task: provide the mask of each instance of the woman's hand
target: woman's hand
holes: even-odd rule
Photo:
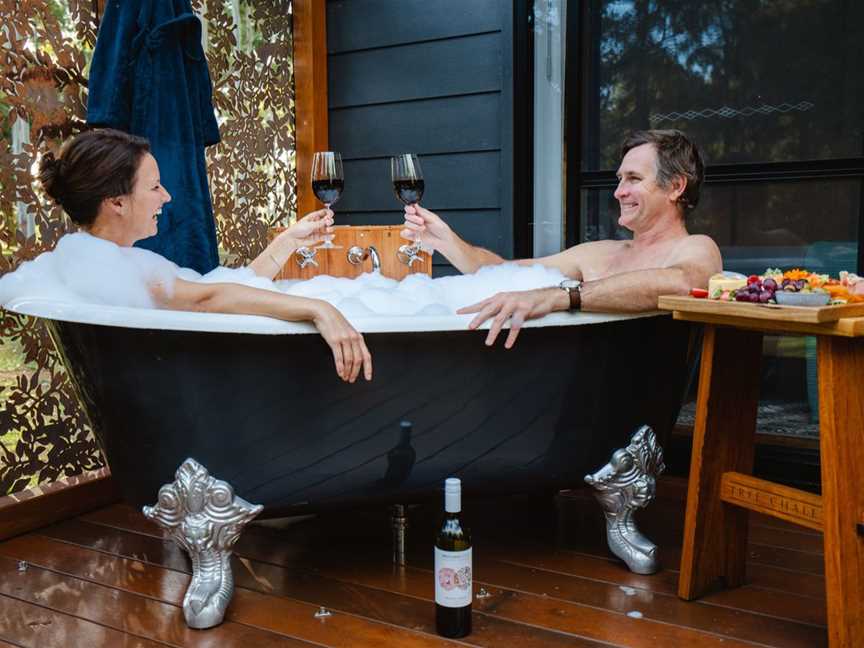
[[[364,376],[367,381],[372,380],[372,361],[370,353],[361,334],[357,332],[339,311],[329,303],[321,301],[316,307],[313,322],[333,352],[337,373],[344,381],[352,383],[356,380],[362,367]]]
[[[417,204],[405,206],[404,213],[404,229],[400,231],[401,236],[413,242],[419,237],[421,244],[421,249],[430,253],[437,249],[439,250],[446,245],[452,235],[452,230],[438,215]]]
[[[302,246],[311,247],[323,241],[326,236],[332,235],[333,212],[326,208],[309,213],[285,230],[280,236],[284,236],[292,241],[294,250]]]
[[[256,275],[272,279],[280,272],[291,256],[298,248],[303,246],[310,247],[322,241],[326,235],[332,234],[333,212],[328,209],[323,209],[309,213],[290,227],[282,231],[249,265]]]

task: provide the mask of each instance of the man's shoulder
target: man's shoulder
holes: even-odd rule
[[[709,236],[702,234],[690,234],[683,238],[681,242],[678,246],[679,250],[696,251],[720,251],[715,241]]]
[[[693,234],[684,238],[674,251],[669,261],[669,265],[684,263],[696,264],[709,269],[713,272],[718,271],[722,268],[722,257],[719,248],[714,240],[709,236],[702,234]]]

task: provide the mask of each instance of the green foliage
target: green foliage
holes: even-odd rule
[[[266,244],[268,227],[295,216],[294,109],[290,0],[192,0],[208,34],[207,56],[214,82],[214,103],[219,117],[222,143],[207,150],[214,208],[221,247],[238,264],[252,259]],[[27,0],[27,12],[18,11],[19,0],[0,0],[0,65],[0,259],[0,272],[7,271],[53,247],[69,226],[61,211],[41,195],[30,170],[44,151],[57,150],[63,141],[80,131],[86,120],[87,77],[98,30],[90,0]],[[0,495],[101,467],[104,462],[94,434],[43,322],[0,310]],[[29,129],[29,141],[20,142],[22,151],[12,147],[12,125],[17,119]],[[23,210],[35,229],[31,232],[17,219]]]

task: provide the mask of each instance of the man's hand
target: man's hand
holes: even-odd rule
[[[418,204],[405,206],[405,218],[404,229],[400,232],[401,236],[413,242],[419,238],[421,242],[421,249],[430,253],[445,246],[452,236],[452,230],[438,215],[422,207]]]
[[[569,306],[569,296],[565,291],[557,287],[531,290],[499,293],[476,304],[458,309],[457,314],[478,313],[468,326],[472,331],[492,317],[492,323],[485,342],[488,347],[493,344],[505,323],[509,320],[510,330],[504,345],[508,350],[514,345],[522,326],[526,320],[539,318],[558,310],[566,310]]]

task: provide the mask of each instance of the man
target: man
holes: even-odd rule
[[[554,311],[576,310],[610,312],[637,312],[657,309],[658,296],[666,294],[686,295],[692,287],[707,288],[709,277],[723,269],[719,248],[709,236],[688,234],[685,222],[685,214],[696,207],[704,174],[704,165],[698,150],[679,130],[652,130],[633,133],[622,144],[622,160],[617,173],[619,182],[614,194],[620,205],[618,224],[633,232],[633,240],[608,240],[583,243],[551,256],[517,261],[521,265],[541,264],[559,270],[570,279],[555,287],[525,291],[499,293],[479,303],[460,309],[458,313],[477,313],[468,328],[475,329],[491,318],[492,323],[485,343],[491,347],[505,323],[510,322],[510,330],[505,343],[506,348],[512,347],[525,320],[538,318]],[[439,216],[417,205],[405,207],[405,226],[401,236],[411,240],[419,236],[424,247],[436,248],[462,273],[471,273],[483,266],[504,263],[503,259],[493,252],[471,245],[459,238]]]

